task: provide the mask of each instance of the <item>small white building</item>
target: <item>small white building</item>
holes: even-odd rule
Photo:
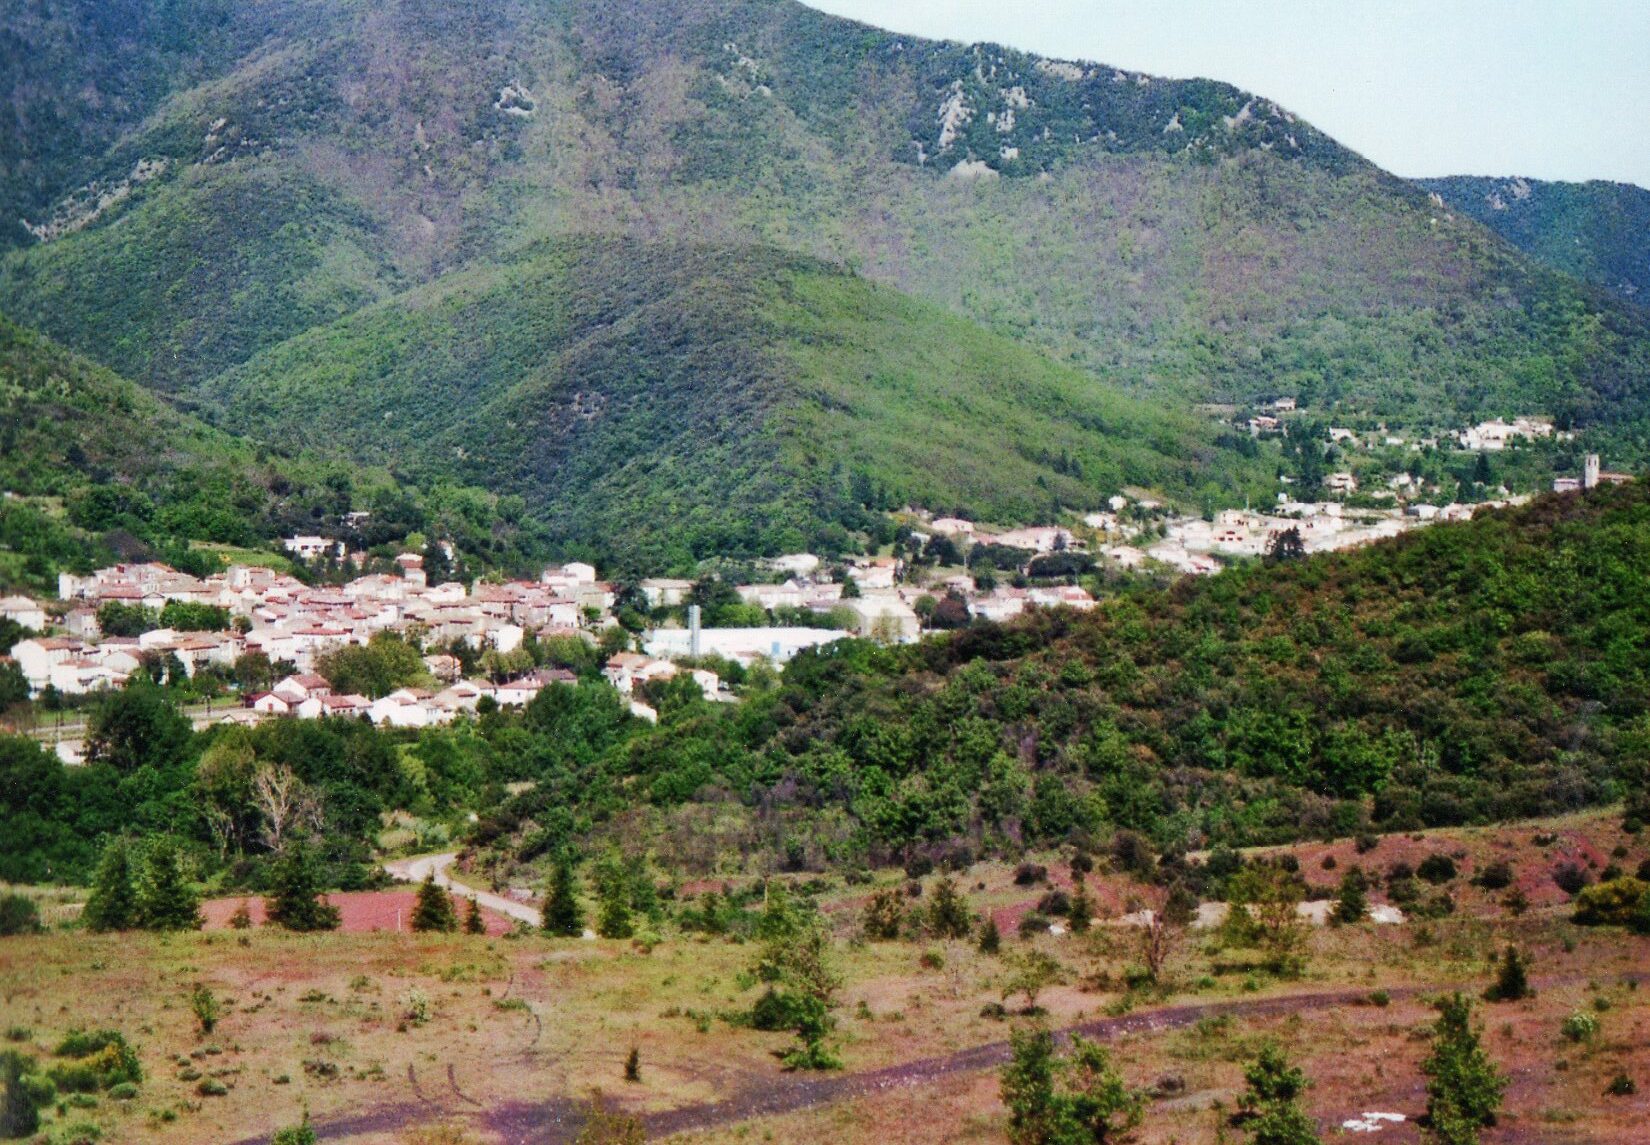
[[[24,628],[37,632],[43,632],[47,622],[47,614],[43,606],[27,597],[20,595],[0,598],[0,618],[10,620]]]

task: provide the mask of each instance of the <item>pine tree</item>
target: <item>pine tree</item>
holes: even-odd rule
[[[561,937],[578,937],[583,934],[584,924],[583,913],[578,901],[573,862],[564,856],[557,861],[543,911],[542,926],[546,933]]]
[[[965,900],[958,891],[954,880],[948,877],[940,880],[936,885],[930,902],[928,924],[932,935],[941,938],[965,938],[970,934],[973,924],[972,915]]]
[[[1318,1145],[1319,1140],[1314,1123],[1299,1105],[1299,1098],[1308,1083],[1304,1073],[1289,1063],[1283,1052],[1276,1044],[1268,1043],[1262,1049],[1258,1058],[1244,1069],[1248,1089],[1238,1100],[1244,1115],[1243,1128],[1253,1145]]]
[[[598,879],[599,908],[597,930],[600,937],[612,939],[628,939],[634,934],[629,887],[621,869],[614,864],[607,867]]]
[[[1341,879],[1333,915],[1335,922],[1345,925],[1354,925],[1365,921],[1368,906],[1365,877],[1361,868],[1354,866],[1347,869]]]
[[[1432,1137],[1443,1145],[1476,1145],[1480,1129],[1494,1124],[1506,1083],[1481,1046],[1478,1032],[1471,1023],[1472,1004],[1458,992],[1439,1003],[1440,1017],[1435,1026],[1432,1053],[1421,1066],[1428,1079],[1427,1127]]]
[[[39,1129],[40,1119],[35,1095],[25,1078],[33,1061],[14,1050],[0,1052],[0,1139],[24,1138],[33,1134]]]
[[[1068,919],[1073,933],[1085,933],[1089,930],[1095,911],[1093,900],[1089,894],[1084,880],[1080,876],[1076,879],[1074,889],[1068,908]]]
[[[340,923],[340,910],[321,899],[317,865],[310,850],[301,844],[293,844],[276,863],[272,875],[272,894],[268,902],[267,915],[269,921],[290,930],[306,932],[336,929]]]
[[[486,935],[486,925],[480,909],[478,899],[473,897],[468,900],[468,907],[464,921],[463,929],[466,934],[475,935]]]
[[[198,929],[204,921],[200,912],[198,895],[185,879],[181,852],[172,840],[163,838],[152,841],[145,850],[136,880],[136,923],[144,929],[166,931]]]
[[[130,847],[125,839],[114,839],[106,846],[94,879],[93,887],[82,916],[88,928],[94,931],[117,931],[131,929],[137,925],[137,912]]]
[[[1494,1002],[1522,1000],[1531,993],[1528,981],[1527,962],[1514,946],[1508,945],[1499,964],[1496,981],[1485,993],[1486,1000]]]
[[[979,952],[989,955],[996,955],[1001,949],[1001,936],[999,928],[994,918],[988,915],[982,925],[978,945]]]
[[[436,885],[433,869],[420,886],[411,920],[412,930],[419,932],[455,932],[458,928],[458,921],[451,897],[445,888]]]

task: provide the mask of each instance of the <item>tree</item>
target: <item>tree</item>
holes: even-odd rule
[[[623,867],[616,856],[610,856],[599,868],[596,875],[598,901],[597,932],[602,938],[627,939],[633,936],[634,930],[631,907],[631,890]]]
[[[835,1069],[842,1064],[825,1042],[836,1025],[832,1012],[842,980],[834,965],[830,935],[817,915],[804,915],[781,896],[771,897],[763,949],[754,970],[759,978],[774,985],[774,1005],[797,1034],[799,1044],[781,1055],[787,1069]],[[781,899],[775,914],[775,898]]]
[[[1196,911],[1196,900],[1182,884],[1177,883],[1167,894],[1161,895],[1159,901],[1148,913],[1140,929],[1140,956],[1152,983],[1162,983],[1169,964],[1181,946]]]
[[[177,844],[169,838],[161,837],[150,841],[144,849],[135,882],[135,921],[144,929],[160,931],[189,930],[197,929],[203,924],[198,895],[185,877],[183,856]]]
[[[1075,872],[1074,888],[1068,908],[1067,915],[1073,933],[1086,933],[1089,929],[1095,913],[1094,902],[1087,889],[1086,882],[1082,877],[1080,872]]]
[[[542,929],[549,934],[561,937],[581,937],[584,930],[584,918],[578,899],[572,861],[564,856],[556,861],[542,916]]]
[[[1485,993],[1485,999],[1492,1002],[1515,1001],[1528,997],[1531,993],[1527,973],[1527,961],[1514,946],[1508,945],[1499,964],[1495,983]]]
[[[42,929],[39,910],[33,899],[19,893],[0,893],[0,938],[39,933]]]
[[[1352,866],[1347,869],[1341,878],[1333,914],[1334,921],[1343,925],[1361,924],[1365,919],[1368,907],[1366,878],[1360,867]]]
[[[271,878],[272,893],[268,902],[267,913],[268,920],[289,930],[304,932],[332,930],[340,926],[340,910],[322,899],[318,865],[310,848],[301,844],[290,847],[275,863]]]
[[[1011,1033],[1011,1058],[1000,1073],[1000,1093],[1010,1112],[1009,1139],[1017,1145],[1101,1145],[1121,1139],[1140,1123],[1145,1095],[1128,1087],[1104,1048],[1079,1036],[1073,1036],[1069,1058],[1062,1060],[1055,1056],[1053,1037],[1046,1027],[1038,1025]]]
[[[33,1061],[14,1050],[0,1051],[0,1140],[30,1137],[39,1129],[40,1121],[36,1094],[28,1080]]]
[[[1001,932],[994,918],[988,914],[981,928],[978,946],[981,953],[989,955],[996,955],[1001,949]]]
[[[1480,1044],[1480,1032],[1472,1025],[1472,1005],[1459,991],[1438,1003],[1441,1018],[1435,1023],[1431,1054],[1421,1065],[1427,1078],[1428,1104],[1425,1124],[1432,1138],[1444,1145],[1476,1145],[1481,1128],[1494,1125],[1507,1082],[1490,1060]]]
[[[1050,1145],[1061,1140],[1063,1128],[1055,1090],[1057,1065],[1052,1034],[1043,1026],[1012,1031],[1011,1036],[1011,1059],[1000,1071],[1000,1092],[1003,1103],[1009,1111],[1009,1140],[1015,1145]]]
[[[464,933],[472,935],[483,935],[487,934],[485,921],[481,912],[478,898],[473,897],[468,900],[468,906],[463,925]]]
[[[1298,527],[1291,527],[1273,535],[1268,542],[1265,557],[1266,563],[1275,564],[1299,561],[1305,557],[1306,551],[1304,542]]]
[[[436,884],[434,870],[427,874],[419,889],[411,920],[412,930],[419,932],[455,932],[459,926],[451,897],[446,889]]]
[[[189,995],[190,1008],[196,1019],[202,1035],[211,1035],[222,1012],[221,1004],[212,990],[203,983],[197,983]]]
[[[102,700],[92,712],[85,751],[88,762],[110,764],[120,771],[129,772],[145,767],[163,768],[181,762],[187,755],[192,732],[189,720],[182,715],[160,689],[141,677],[134,677],[134,683]]]
[[[928,926],[931,934],[939,938],[967,938],[973,928],[973,915],[952,878],[946,877],[940,879],[935,886],[928,910]]]
[[[1001,994],[1004,1001],[1017,994],[1025,997],[1024,1013],[1031,1014],[1038,1013],[1037,1000],[1042,990],[1060,981],[1063,975],[1062,965],[1051,956],[1039,950],[1032,949],[1020,952],[1010,958],[1010,972],[1001,982]]]
[[[1255,1061],[1246,1066],[1244,1071],[1248,1089],[1239,1099],[1240,1123],[1253,1145],[1317,1145],[1319,1138],[1314,1124],[1298,1103],[1307,1083],[1304,1073],[1289,1063],[1282,1050],[1274,1043],[1266,1043]]]
[[[278,852],[284,848],[287,837],[295,828],[318,830],[324,822],[319,801],[287,764],[264,763],[253,773],[251,785],[251,802],[263,818],[262,839],[270,850]]]
[[[137,907],[130,845],[125,839],[117,838],[106,844],[82,918],[92,931],[118,931],[132,929],[137,925]]]
[[[891,941],[900,937],[904,921],[904,897],[897,887],[885,887],[873,893],[866,905],[863,915],[863,926],[866,937],[874,940]]]
[[[1305,940],[1305,929],[1298,910],[1302,897],[1299,881],[1293,874],[1274,864],[1264,863],[1247,866],[1228,880],[1227,897],[1231,908],[1223,928],[1225,936],[1238,944],[1259,947],[1267,956],[1267,966],[1275,973],[1286,975],[1299,973],[1301,966],[1301,949]]]
[[[316,668],[340,694],[362,694],[374,699],[383,697],[399,688],[426,682],[429,677],[418,648],[399,634],[384,630],[374,635],[367,645],[344,645],[323,654],[316,660]]]

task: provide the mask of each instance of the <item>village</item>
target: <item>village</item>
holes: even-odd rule
[[[1358,484],[1350,474],[1329,474],[1322,487],[1339,500],[1296,501],[1285,492],[1263,509],[1221,510],[1205,517],[1175,511],[1142,491],[1113,496],[1107,509],[1068,523],[997,529],[965,519],[907,508],[892,552],[831,562],[805,552],[766,560],[744,569],[733,586],[746,623],[702,624],[693,579],[657,577],[622,586],[600,578],[594,565],[575,561],[545,569],[536,580],[428,583],[423,553],[400,552],[391,571],[377,571],[337,584],[311,584],[273,568],[242,563],[200,578],[158,563],[121,564],[82,575],[62,573],[54,602],[16,596],[0,599],[0,617],[29,632],[0,658],[16,665],[38,709],[117,689],[159,663],[191,680],[205,669],[231,695],[196,716],[197,723],[347,717],[399,728],[436,727],[484,707],[524,707],[545,687],[577,682],[573,671],[536,663],[523,646],[559,637],[580,640],[605,654],[602,672],[639,718],[657,721],[642,686],[687,672],[708,701],[736,698],[709,663],[782,665],[802,650],[851,636],[904,644],[933,629],[1009,620],[1033,608],[1095,608],[1095,575],[1209,576],[1232,562],[1288,551],[1294,556],[1359,547],[1434,522],[1468,519],[1480,505],[1516,504],[1528,498],[1505,493],[1488,502],[1434,504],[1421,487],[1396,476],[1375,503],[1347,504]],[[320,668],[329,651],[369,643],[380,633],[398,634],[421,650],[425,683],[371,696],[334,688]],[[287,558],[307,566],[328,560],[361,566],[366,557],[327,537],[308,534],[281,542]],[[1462,431],[1469,448],[1496,450],[1513,438],[1552,432],[1549,424],[1521,419]],[[210,632],[160,622],[173,605],[216,610],[228,623]],[[1558,492],[1623,480],[1588,455],[1581,476],[1555,481]],[[154,619],[135,633],[105,633],[98,618],[111,606]],[[54,737],[60,758],[78,764],[80,745],[72,726]],[[621,595],[634,597],[630,628],[620,627]],[[249,662],[266,667],[263,682],[243,670]],[[473,667],[485,655],[489,669],[466,672],[462,649]]]

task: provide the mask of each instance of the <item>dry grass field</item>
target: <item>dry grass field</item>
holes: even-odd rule
[[[308,1111],[324,1139],[386,1145],[571,1141],[591,1090],[644,1119],[653,1138],[690,1141],[939,1143],[1005,1141],[995,1066],[1013,1021],[981,1014],[1001,998],[1008,962],[960,941],[863,943],[854,936],[865,889],[841,887],[823,900],[841,937],[840,1074],[785,1075],[774,1055],[789,1039],[726,1020],[754,1000],[753,945],[674,935],[648,951],[627,943],[501,936],[435,937],[388,932],[301,936],[266,930],[96,937],[68,929],[0,942],[0,1026],[12,1047],[44,1058],[71,1029],[117,1029],[138,1048],[146,1076],[135,1098],[51,1107],[42,1140],[215,1145],[261,1142]],[[1478,993],[1491,980],[1490,959],[1510,942],[1532,955],[1535,998],[1478,1007],[1488,1049],[1511,1078],[1505,1115],[1488,1142],[1641,1142],[1650,1119],[1650,979],[1650,939],[1574,926],[1544,867],[1577,855],[1634,867],[1648,854],[1644,841],[1619,837],[1613,817],[1595,817],[1386,840],[1365,855],[1339,845],[1335,863],[1357,861],[1373,872],[1439,850],[1458,856],[1457,912],[1439,920],[1312,930],[1302,976],[1278,980],[1256,967],[1253,952],[1220,948],[1210,933],[1193,933],[1172,965],[1173,986],[1162,993],[1124,990],[1125,969],[1136,960],[1137,930],[1112,922],[1080,935],[1003,938],[1005,955],[1035,944],[1060,960],[1066,977],[1038,999],[1055,1027],[1089,1024],[1112,1043],[1130,1083],[1159,1088],[1137,1136],[1142,1143],[1235,1141],[1221,1126],[1242,1086],[1241,1066],[1268,1037],[1282,1042],[1314,1081],[1305,1102],[1331,1140],[1416,1141],[1431,990],[1455,984]],[[981,863],[962,881],[975,910],[1015,914],[1044,888],[1015,887],[1009,866]],[[1467,879],[1475,865],[1507,857],[1533,905],[1516,917]],[[187,999],[196,984],[206,984],[225,1004],[215,1031],[200,1033]],[[1127,883],[1098,873],[1089,884],[1109,914],[1130,907]],[[1409,1118],[1369,1135],[1343,1132],[1341,1123],[1378,1110]],[[1571,1042],[1560,1027],[1577,1010],[1599,1019],[1596,1038]],[[1323,846],[1295,848],[1307,877],[1327,885]],[[1620,1072],[1638,1081],[1638,1094],[1607,1096],[1605,1087]],[[640,1051],[641,1082],[622,1079],[630,1047]],[[73,909],[56,894],[48,918],[67,919]]]

